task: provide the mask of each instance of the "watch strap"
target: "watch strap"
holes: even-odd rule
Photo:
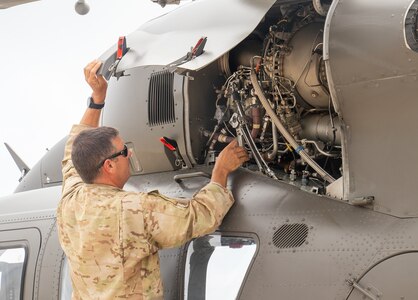
[[[97,109],[101,109],[103,108],[105,104],[104,103],[100,104],[98,104],[94,103],[93,99],[90,95],[90,97],[88,97],[88,108]]]

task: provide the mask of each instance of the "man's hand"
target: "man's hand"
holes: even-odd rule
[[[238,145],[237,139],[235,139],[227,145],[221,152],[218,157],[215,164],[215,168],[218,166],[224,170],[229,173],[235,170],[245,162],[249,160],[248,154],[246,150]]]
[[[99,104],[103,103],[106,97],[107,87],[107,82],[102,75],[98,75],[96,74],[102,63],[102,62],[98,60],[94,60],[87,65],[84,70],[85,79],[92,89],[92,96],[94,103]]]
[[[226,185],[228,175],[235,170],[245,162],[249,160],[248,154],[246,150],[238,145],[238,141],[235,139],[226,147],[222,150],[217,159],[214,168],[211,181],[216,182],[220,184],[225,187]]]
[[[105,101],[107,89],[107,82],[102,75],[98,75],[96,74],[102,63],[102,62],[98,60],[94,60],[87,65],[84,70],[85,79],[92,89],[92,94],[93,102],[97,104],[101,104]],[[98,127],[101,114],[101,109],[95,109],[87,108],[79,124],[81,124],[93,127]]]

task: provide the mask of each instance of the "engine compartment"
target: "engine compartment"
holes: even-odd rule
[[[291,5],[274,5],[251,35],[230,51],[217,60],[217,64],[224,77],[223,84],[214,86],[216,95],[212,106],[215,112],[210,127],[200,128],[202,138],[202,151],[195,156],[198,163],[213,164],[216,156],[227,143],[235,138],[249,151],[251,159],[244,167],[250,170],[262,173],[272,178],[285,181],[316,193],[325,193],[326,186],[342,176],[340,120],[334,109],[328,88],[327,76],[323,56],[323,32],[327,2],[312,1],[301,4]]]

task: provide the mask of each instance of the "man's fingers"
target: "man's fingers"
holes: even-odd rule
[[[96,62],[92,67],[89,72],[88,77],[89,81],[96,80],[97,76],[96,77],[96,73],[101,64],[100,62]]]
[[[247,153],[246,149],[242,147],[239,147],[239,146],[235,148],[235,152],[238,153]]]
[[[227,146],[229,148],[235,148],[238,144],[238,143],[237,139],[235,139],[231,141]]]
[[[102,63],[101,61],[97,60],[96,61],[95,65],[94,63],[92,70],[91,68],[91,74],[92,72],[95,76],[100,67]]]
[[[247,153],[245,152],[243,153],[237,153],[237,157],[240,158],[248,158],[249,157]]]
[[[237,166],[241,165],[245,162],[249,160],[249,157],[247,152],[244,148],[240,147],[236,147],[238,148],[234,148],[233,154],[231,155],[235,156],[235,160],[237,164]]]
[[[249,157],[245,156],[241,157],[239,159],[240,164],[241,164],[249,160]]]
[[[96,74],[102,63],[102,62],[98,60],[95,60],[91,62],[84,68],[84,73],[86,81],[91,82],[93,82],[97,78]]]
[[[97,73],[102,64],[102,62],[101,61],[96,59],[87,64],[87,65],[84,69],[85,80],[91,88],[92,90],[92,96],[95,97],[95,101],[103,102],[105,100],[107,87],[107,82],[103,76],[101,75],[97,75]]]
[[[108,83],[107,82],[103,76],[101,75],[97,75],[97,79],[98,79],[100,85],[104,85]]]
[[[248,157],[248,153],[247,152],[244,148],[240,147],[236,148],[235,149],[235,153],[239,158],[244,157]]]
[[[87,65],[84,69],[84,73],[86,80],[89,76],[92,68],[93,68],[97,61],[95,60],[91,62],[87,64]]]

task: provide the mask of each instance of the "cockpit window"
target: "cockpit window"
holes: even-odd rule
[[[22,281],[24,273],[24,268],[27,256],[25,248],[20,247],[17,248],[0,249],[0,299],[22,299]]]
[[[413,1],[406,15],[405,20],[405,36],[406,42],[408,47],[414,51],[418,52],[418,0],[414,0],[416,1]]]
[[[184,299],[194,300],[195,299],[236,299],[257,249],[256,242],[253,238],[221,235],[214,234],[198,238],[192,241],[188,246],[185,270],[184,295]]]

